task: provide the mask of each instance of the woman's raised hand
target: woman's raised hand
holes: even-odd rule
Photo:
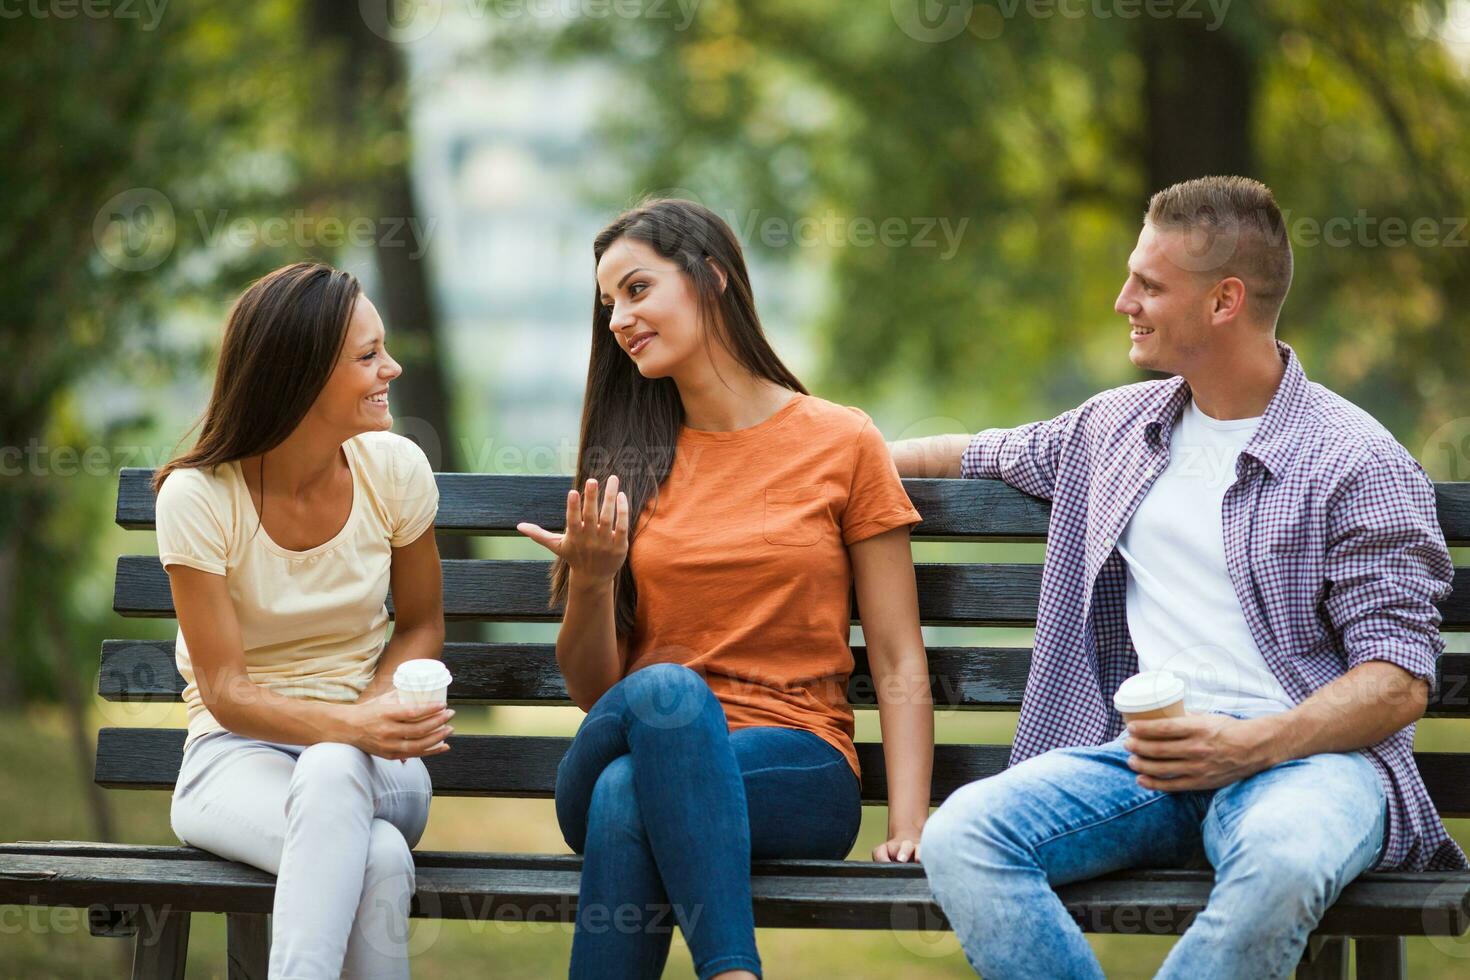
[[[516,526],[519,531],[567,561],[573,576],[585,582],[614,579],[626,559],[628,547],[629,506],[626,495],[618,490],[618,476],[612,475],[599,501],[597,480],[587,479],[584,494],[574,489],[568,492],[565,531],[560,534],[548,531],[535,524],[523,522]]]

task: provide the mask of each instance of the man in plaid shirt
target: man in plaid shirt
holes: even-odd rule
[[[1207,906],[1168,954],[1160,977],[1290,976],[1312,930],[1346,884],[1367,868],[1462,869],[1467,861],[1438,818],[1412,757],[1414,723],[1424,713],[1442,646],[1435,603],[1449,594],[1453,569],[1437,519],[1432,485],[1414,459],[1369,415],[1306,377],[1291,348],[1275,340],[1275,324],[1291,280],[1292,256],[1282,217],[1269,189],[1250,179],[1210,177],[1178,184],[1153,196],[1115,308],[1129,320],[1134,365],[1174,375],[1105,392],[1054,419],[1012,429],[898,442],[891,448],[903,476],[995,478],[1053,502],[1033,658],[1009,769],[956,790],[925,826],[920,853],[933,889],[975,969],[987,977],[1103,977],[1098,961],[1051,887],[1125,868],[1210,865],[1216,876]],[[1186,681],[1186,718],[1123,723],[1111,700],[1121,682],[1140,670],[1168,670]]]

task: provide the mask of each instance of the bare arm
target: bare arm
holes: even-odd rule
[[[948,478],[983,478],[1000,480],[1030,495],[1051,500],[1063,454],[1078,445],[1076,428],[1082,416],[1082,409],[1072,409],[1053,419],[1029,423],[1012,429],[985,429],[973,436],[948,435],[901,441],[890,445],[890,452],[901,475],[911,477]]]
[[[179,623],[187,645],[195,679],[203,704],[220,723],[235,734],[290,744],[306,745],[321,741],[346,741],[349,722],[342,705],[286,697],[255,684],[246,673],[239,622],[224,577],[181,565],[167,566]]]
[[[442,659],[445,632],[442,593],[442,566],[432,525],[409,545],[392,549],[390,580],[395,612],[395,626],[389,641],[379,658],[372,681],[359,696],[358,702],[369,701],[393,691],[393,675],[399,665],[412,659]]]
[[[629,505],[625,494],[618,491],[618,477],[611,475],[599,507],[597,480],[587,480],[584,495],[572,489],[567,498],[566,530],[560,535],[529,523],[518,524],[518,530],[568,561],[570,574],[566,607],[556,643],[557,658],[570,698],[586,711],[620,679],[621,663],[617,641],[614,608],[614,582],[627,556]]]
[[[1286,761],[1325,752],[1350,752],[1376,744],[1401,729],[1418,721],[1427,709],[1429,690],[1428,682],[1387,661],[1367,661],[1353,668],[1333,682],[1319,689],[1295,708],[1273,718],[1276,761]]]
[[[1421,718],[1427,706],[1428,684],[1403,668],[1385,661],[1369,661],[1359,664],[1288,711],[1245,720],[1217,714],[1130,723],[1125,748],[1136,754],[1129,760],[1144,788],[1171,791],[1218,788],[1287,761],[1321,753],[1350,752],[1373,745]]]
[[[919,478],[961,478],[961,464],[963,453],[974,437],[962,434],[952,434],[904,440],[888,444],[897,469],[901,476]]]
[[[572,700],[585,711],[590,709],[602,695],[620,679],[621,664],[616,643],[613,581],[579,581],[576,573],[572,572],[563,622],[557,638],[556,655]]]
[[[878,702],[889,791],[889,840],[873,849],[874,861],[916,861],[920,834],[929,812],[934,744],[933,705],[926,653],[920,628],[915,574],[907,525],[862,540],[849,547],[861,620]]]
[[[413,758],[448,751],[447,746],[429,752],[448,735],[448,714],[439,707],[417,708],[394,704],[339,704],[285,696],[255,683],[245,669],[244,645],[240,637],[240,623],[225,584],[225,577],[173,563],[168,568],[173,597],[201,699],[218,722],[236,735],[293,745],[313,745],[317,742],[343,742],[384,758]]]
[[[308,745],[323,742],[341,742],[385,758],[407,758],[447,751],[447,746],[434,749],[448,733],[448,713],[435,706],[429,710],[392,704],[354,704],[322,702],[284,696],[252,681],[246,670],[239,622],[223,576],[178,564],[168,566],[175,606],[203,704],[228,731],[247,737],[289,744]]]

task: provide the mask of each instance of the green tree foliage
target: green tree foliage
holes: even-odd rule
[[[773,248],[783,260],[818,264],[830,286],[819,324],[827,391],[856,399],[893,399],[910,414],[950,415],[977,424],[1008,424],[1064,409],[1101,387],[1133,380],[1121,318],[1111,310],[1144,207],[1156,183],[1212,171],[1246,169],[1272,186],[1290,217],[1298,274],[1279,332],[1305,356],[1310,372],[1381,417],[1411,447],[1440,422],[1466,413],[1459,375],[1467,362],[1464,292],[1470,288],[1466,169],[1467,73],[1440,38],[1448,14],[1443,3],[1382,4],[1365,0],[1269,0],[1261,3],[1175,4],[1176,18],[1140,16],[1138,3],[1031,4],[1009,0],[934,5],[914,30],[915,0],[863,5],[826,0],[702,0],[686,30],[651,3],[640,17],[584,17],[554,31],[535,26],[503,32],[493,57],[546,51],[563,58],[598,57],[621,70],[606,99],[605,144],[632,168],[635,189],[687,188],[745,232],[747,246],[762,249],[761,220],[902,220],[912,232],[924,218],[969,219],[958,248],[851,244]],[[944,30],[943,14],[964,14],[960,31]]]
[[[92,553],[110,520],[119,445],[137,438],[142,417],[97,418],[118,385],[145,389],[163,386],[181,369],[204,371],[209,351],[179,349],[157,329],[166,311],[176,316],[202,304],[211,312],[247,278],[314,250],[311,242],[287,234],[283,248],[259,235],[263,219],[302,205],[322,209],[315,175],[334,163],[329,149],[300,138],[310,129],[313,74],[320,64],[301,41],[297,3],[279,0],[247,5],[203,0],[177,5],[107,8],[108,17],[42,4],[19,10],[0,30],[0,145],[7,212],[0,230],[0,424],[0,599],[0,705],[55,688],[53,647],[74,664],[94,664],[100,623],[111,620],[105,582],[78,593],[88,569],[110,570],[110,560]],[[54,635],[59,622],[71,635]]]

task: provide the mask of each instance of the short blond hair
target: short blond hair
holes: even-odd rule
[[[1293,257],[1284,219],[1270,189],[1258,180],[1239,176],[1207,176],[1177,183],[1152,195],[1144,220],[1161,230],[1187,231],[1203,235],[1207,262],[1195,271],[1242,279],[1246,286],[1248,297],[1256,301],[1258,315],[1267,323],[1274,324],[1289,291],[1293,270]]]

